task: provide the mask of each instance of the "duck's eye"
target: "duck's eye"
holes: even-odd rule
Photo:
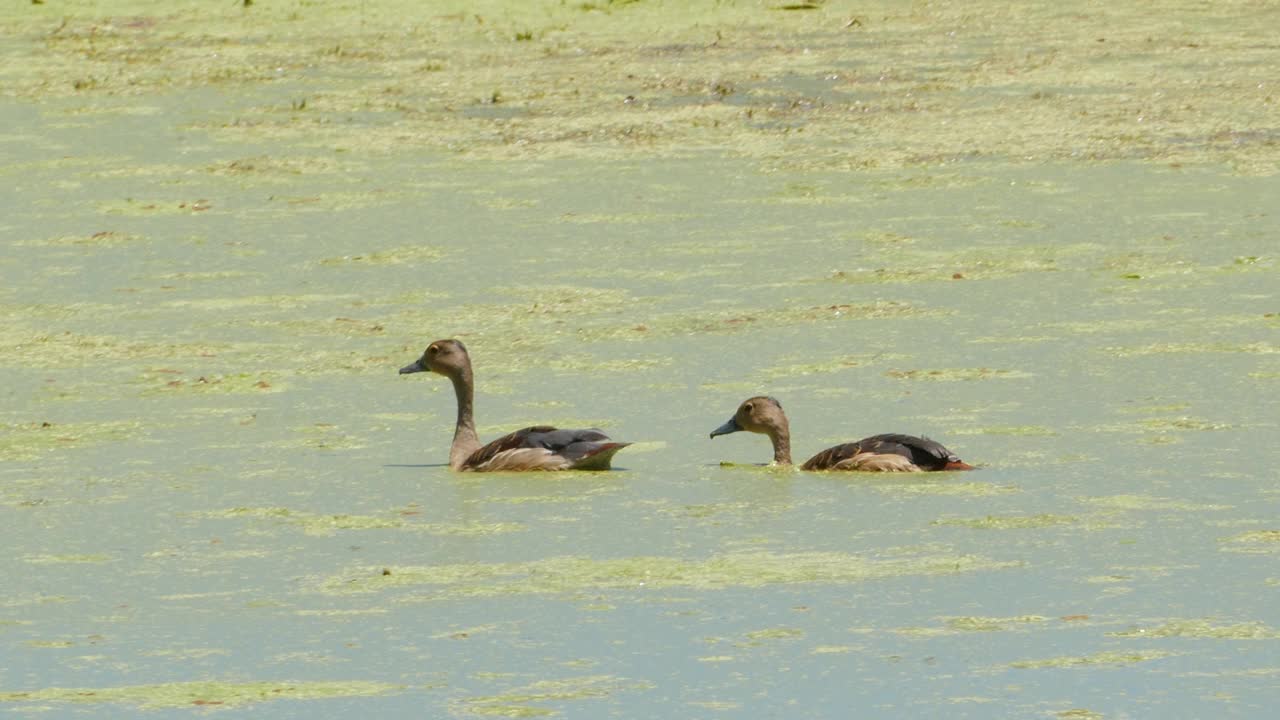
[[[436,346],[434,345],[430,345],[427,350],[428,354],[435,354],[440,349]]]
[[[747,412],[751,412],[753,410],[753,406],[751,403],[747,403],[743,405],[743,410]]]

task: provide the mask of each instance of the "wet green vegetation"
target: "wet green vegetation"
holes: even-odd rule
[[[1256,530],[1243,533],[1222,539],[1221,549],[1229,552],[1257,554],[1271,554],[1280,553],[1280,530]]]
[[[98,444],[122,441],[138,434],[142,424],[130,421],[112,421],[59,424],[43,421],[38,423],[10,424],[0,427],[0,458],[8,460],[30,460],[68,448],[82,448]]]
[[[518,523],[460,524],[452,525],[415,522],[410,519],[422,512],[416,508],[407,508],[380,516],[356,515],[320,515],[277,507],[263,508],[239,507],[217,512],[203,513],[201,517],[229,519],[248,518],[266,520],[297,527],[309,535],[331,535],[338,531],[357,530],[380,530],[391,529],[439,535],[485,535],[520,531],[523,527]]]
[[[1031,516],[1018,516],[998,517],[988,516],[984,518],[950,519],[934,521],[941,525],[954,525],[979,529],[1023,529],[1075,524],[1079,519],[1071,516],[1062,516],[1047,514],[1042,514]]]
[[[1246,623],[1231,625],[1218,625],[1206,620],[1176,620],[1152,627],[1146,627],[1127,631],[1108,633],[1115,637],[1142,638],[1161,638],[1174,637],[1243,640],[1273,640],[1280,639],[1280,632],[1258,623]]]
[[[1213,14],[1188,10],[1156,16],[1136,7],[1060,6],[1014,10],[936,4],[925,10],[891,4],[813,3],[814,12],[784,12],[754,3],[694,3],[675,13],[660,3],[512,3],[493,1],[440,5],[427,15],[402,2],[371,7],[282,3],[156,14],[148,2],[117,7],[111,16],[36,8],[6,18],[15,32],[40,37],[49,52],[4,79],[17,97],[80,96],[136,97],[189,88],[277,86],[278,92],[210,126],[221,133],[361,151],[432,147],[492,157],[617,157],[636,150],[682,152],[730,149],[785,167],[859,169],[992,156],[1034,160],[1133,159],[1184,165],[1222,157],[1244,172],[1265,172],[1276,143],[1273,133],[1248,122],[1277,102],[1257,71],[1271,50],[1257,39],[1275,12],[1240,2]],[[379,79],[362,87],[289,82],[304,71]],[[1125,82],[1158,64],[1160,80],[1138,89]],[[344,126],[361,117],[365,137],[354,143]],[[941,46],[926,41],[936,28],[951,28]],[[775,38],[802,37],[806,53]],[[855,146],[831,141],[850,133],[861,139]],[[187,26],[197,16],[202,32],[193,37]]]
[[[1173,653],[1158,651],[1105,651],[1086,656],[1062,656],[1038,660],[1028,660],[1011,663],[1011,667],[1021,669],[1048,669],[1093,667],[1097,666],[1118,667],[1159,660],[1174,655]]]
[[[729,588],[805,583],[843,584],[906,575],[932,575],[1000,569],[1011,565],[983,557],[932,555],[886,560],[874,560],[837,553],[780,554],[759,552],[726,554],[701,561],[641,556],[604,560],[581,558],[551,558],[523,564],[474,564],[366,569],[359,575],[330,578],[321,584],[325,592],[362,593],[424,585],[442,588],[431,599],[522,594],[575,594],[593,591],[653,591],[673,589],[723,590]]]
[[[808,717],[972,714],[985,717],[1267,716],[1277,668],[1276,478],[1277,278],[1277,8],[1262,2],[1002,5],[949,2],[443,2],[299,0],[189,4],[125,1],[14,3],[0,9],[0,178],[6,185],[0,270],[0,499],[7,552],[0,591],[0,709],[23,714],[261,711],[311,717]],[[447,380],[394,372],[444,336],[462,337],[475,359],[478,429],[485,439],[536,423],[599,427],[629,443],[610,473],[455,475],[445,468],[455,406]],[[942,474],[807,473],[770,465],[763,437],[705,438],[740,400],[764,392],[788,407],[797,457],[876,432],[909,432],[937,438],[980,470]]]
[[[507,717],[511,718],[538,717],[558,715],[558,711],[531,703],[577,701],[609,698],[624,693],[650,689],[652,685],[609,676],[584,676],[552,680],[542,680],[495,695],[477,695],[457,701],[453,709],[457,713],[464,716]]]
[[[38,708],[53,703],[125,705],[147,710],[178,707],[235,706],[275,701],[291,701],[380,695],[403,689],[399,686],[369,682],[236,683],[193,682],[157,685],[93,688],[52,688],[29,692],[0,692],[0,702],[19,703]]]

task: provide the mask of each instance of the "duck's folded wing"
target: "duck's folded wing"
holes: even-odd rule
[[[528,470],[607,469],[613,454],[629,443],[612,443],[606,434],[597,429],[560,429],[550,426],[533,426],[519,430],[497,439],[480,448],[467,459],[463,469],[479,471],[510,470]]]
[[[819,452],[802,465],[800,469],[808,471],[836,469],[840,463],[847,461],[864,451],[857,442],[840,444]]]
[[[923,469],[930,470],[944,469],[949,463],[961,463],[960,458],[940,443],[927,438],[901,434],[881,434],[862,439],[856,444],[862,448],[863,452],[871,452],[879,454],[895,454],[909,458],[916,465]]]

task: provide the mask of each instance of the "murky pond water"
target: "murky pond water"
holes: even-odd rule
[[[0,175],[4,180],[0,274],[0,535],[8,551],[0,562],[0,710],[17,715],[242,715],[332,717],[1270,717],[1280,665],[1280,451],[1275,444],[1280,335],[1276,8],[1256,3],[1106,9],[1080,2],[1015,12],[986,4],[666,3],[258,3],[194,10],[153,2],[16,5],[0,12]],[[629,442],[610,473],[470,475],[446,470],[454,397],[442,378],[396,375],[432,338],[464,337],[475,359],[481,437],[532,424],[596,425]],[[706,437],[745,396],[774,394],[790,413],[796,457],[879,431],[913,432],[939,438],[980,471],[939,475],[814,474],[764,466],[769,444],[760,436]]]

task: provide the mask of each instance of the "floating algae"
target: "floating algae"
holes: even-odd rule
[[[60,555],[42,554],[23,557],[24,562],[35,564],[67,564],[106,563],[112,561],[112,557],[104,554],[74,554]]]
[[[806,635],[803,630],[796,628],[782,627],[751,631],[746,633],[743,640],[736,644],[741,647],[752,647],[782,640],[793,640],[802,638]]]
[[[816,655],[824,655],[847,654],[862,649],[858,646],[844,645],[819,645],[811,648],[810,653]]]
[[[897,629],[896,634],[919,637],[934,637],[977,632],[999,632],[1024,629],[1022,626],[1037,625],[1045,622],[1049,619],[1042,616],[1029,615],[1009,617],[985,617],[971,616],[942,618],[945,624],[941,627],[918,627]]]
[[[639,332],[646,337],[666,337],[692,335],[704,333],[720,334],[737,333],[752,329],[787,327],[802,323],[817,323],[905,317],[923,317],[941,315],[943,311],[923,308],[899,301],[877,301],[866,303],[839,303],[781,308],[762,308],[750,310],[679,312],[656,315],[646,320],[641,331],[633,324],[594,328],[580,332],[580,338],[594,340],[635,338]]]
[[[1039,514],[1027,516],[987,516],[983,518],[952,518],[933,521],[935,525],[970,527],[976,529],[1024,529],[1048,527],[1074,524],[1078,522],[1077,517],[1049,514]]]
[[[325,680],[325,659],[373,681],[446,674],[449,691],[275,706],[277,714],[461,715],[836,716],[852,707],[891,713],[1082,717],[1139,715],[1174,706],[1195,717],[1220,714],[1222,681],[1197,679],[1197,669],[1222,674],[1238,711],[1265,706],[1275,680],[1267,642],[1199,639],[1063,638],[1056,621],[1019,623],[1017,594],[1026,588],[1069,612],[1103,600],[1140,628],[1161,631],[1171,603],[1212,610],[1213,632],[1249,632],[1251,600],[1280,584],[1260,563],[1280,546],[1265,533],[1272,446],[1249,441],[1272,423],[1262,391],[1275,385],[1274,198],[1280,147],[1270,121],[1278,8],[1258,2],[1152,8],[1139,4],[767,3],[542,2],[230,2],[195,5],[124,0],[112,3],[12,3],[0,10],[8,123],[1,133],[13,250],[0,258],[9,423],[141,421],[122,441],[8,455],[0,505],[14,508],[9,539],[22,593],[49,593],[7,613],[32,624],[1,626],[31,691],[57,685],[163,683],[176,678]],[[915,478],[718,469],[698,429],[726,404],[760,391],[957,433],[992,465],[978,473]],[[453,408],[448,382],[401,384],[393,372],[432,339],[454,333],[475,349],[483,422],[606,418],[670,445],[604,480],[455,475],[440,467],[403,468],[405,443],[446,439]],[[803,549],[846,553],[865,563],[966,554],[1027,563],[997,575],[915,573],[859,584],[852,570],[709,579],[711,561],[763,546],[804,567]],[[995,663],[1130,649],[1187,650],[1176,662],[1019,673],[1016,685],[978,691]],[[558,673],[619,673],[657,688],[595,700],[568,699]],[[393,585],[400,564],[431,571],[433,563],[478,563],[480,577]],[[323,579],[365,579],[385,566],[387,589],[360,595],[314,594]],[[6,706],[21,713],[147,711],[36,700]],[[522,523],[519,537],[434,537],[489,527],[493,512]],[[744,651],[731,643],[780,625],[806,632]],[[856,618],[870,630],[858,647],[820,633]],[[1164,577],[1130,568],[1172,557],[1206,559]],[[23,559],[109,553],[111,563],[29,564]],[[927,377],[930,370],[1030,372],[1034,377]],[[291,515],[200,516],[238,504]],[[146,650],[186,646],[231,652],[153,657]],[[150,615],[173,622],[119,624],[102,613]],[[906,640],[893,629],[917,624],[942,636]],[[727,637],[715,652],[690,648],[703,636]],[[911,542],[914,556],[881,554],[882,545]],[[209,618],[235,616],[237,643]],[[83,639],[106,626],[107,652]],[[95,611],[91,597],[134,608]],[[1121,494],[1111,507],[1077,498]],[[129,464],[167,469],[136,478]],[[1109,517],[1123,532],[1090,532]],[[963,617],[983,607],[1012,615]],[[974,662],[950,663],[963,645]],[[584,657],[600,670],[567,669]],[[1166,407],[1123,416],[1125,406]]]
[[[1003,425],[968,428],[953,429],[950,434],[955,435],[991,435],[1008,436],[1045,437],[1058,435],[1057,431],[1044,426],[1028,425],[1015,426],[1011,425]]]
[[[143,394],[189,392],[204,394],[254,394],[283,391],[288,386],[280,380],[280,375],[276,373],[241,373],[222,375],[210,373],[193,377],[186,377],[182,374],[174,371],[148,371],[137,381],[146,387]]]
[[[895,379],[941,381],[970,381],[992,379],[1017,379],[1033,377],[1031,373],[1016,370],[989,368],[955,368],[920,370],[892,370],[886,371],[886,375]]]
[[[80,368],[101,361],[152,359],[187,359],[201,357],[213,357],[229,349],[229,345],[206,343],[147,342],[106,335],[91,335],[66,332],[51,334],[35,331],[14,333],[11,328],[9,336],[0,340],[0,350],[9,361],[33,367],[52,368]]]
[[[1262,341],[1250,343],[1158,343],[1139,346],[1121,346],[1101,348],[1102,352],[1121,358],[1161,354],[1253,354],[1270,355],[1280,353],[1280,346]]]
[[[1215,511],[1228,510],[1232,506],[1211,504],[1202,504],[1144,495],[1122,495],[1080,498],[1080,500],[1109,510],[1137,511],[1142,510],[1160,510],[1193,512],[1204,511]]]
[[[958,632],[991,632],[1008,630],[1026,625],[1036,625],[1047,621],[1046,617],[1035,615],[1026,615],[1022,616],[1002,617],[980,617],[972,616],[944,618],[947,628]]]
[[[245,683],[191,682],[100,688],[49,688],[37,690],[0,692],[0,702],[23,703],[40,703],[61,702],[81,704],[124,704],[146,710],[198,706],[240,706],[276,700],[304,700],[381,695],[401,690],[404,686],[365,681],[343,681],[339,682],[251,682]]]
[[[1255,554],[1280,553],[1280,530],[1259,530],[1247,532],[1220,540],[1223,545],[1221,549],[1228,552]]]
[[[764,380],[787,379],[805,375],[834,373],[857,367],[894,360],[902,360],[904,356],[893,354],[857,354],[843,356],[820,362],[792,363],[761,369],[757,372]]]
[[[1108,636],[1130,638],[1166,638],[1171,637],[1240,640],[1269,640],[1280,639],[1280,632],[1262,623],[1242,623],[1231,625],[1216,625],[1207,620],[1171,620],[1161,625],[1107,633]]]
[[[442,250],[430,246],[420,245],[412,245],[373,251],[364,254],[325,258],[317,262],[321,265],[330,267],[347,266],[390,265],[410,263],[415,264],[434,261],[440,259],[444,254]]]
[[[539,717],[559,714],[553,710],[528,703],[559,703],[584,700],[609,698],[620,693],[652,689],[652,684],[606,675],[597,675],[538,681],[493,695],[478,695],[453,701],[451,709],[462,714],[496,717]]]
[[[1092,655],[1080,656],[1063,656],[1039,660],[1029,660],[1010,663],[1008,667],[1026,669],[1093,667],[1121,667],[1160,659],[1177,655],[1178,653],[1159,651],[1104,651]]]
[[[886,560],[871,560],[860,556],[831,552],[789,553],[726,553],[702,561],[665,557],[635,557],[600,560],[571,557],[550,558],[522,563],[488,563],[394,567],[385,575],[380,567],[366,570],[356,575],[334,576],[322,582],[322,590],[333,593],[372,592],[405,587],[436,586],[435,598],[483,597],[531,594],[557,594],[608,590],[647,591],[671,589],[721,590],[729,588],[804,583],[844,584],[891,577],[918,575],[939,575],[1005,569],[1018,564],[968,555],[924,555]]]
[[[104,421],[100,422],[56,423],[45,422],[18,424],[0,424],[0,459],[19,460],[31,459],[67,448],[81,448],[98,444],[125,440],[136,436],[142,427],[141,423],[133,421]]]
[[[287,525],[301,528],[305,534],[318,536],[331,535],[338,531],[357,530],[381,530],[390,529],[444,536],[478,536],[522,531],[525,527],[518,523],[486,523],[440,524],[412,522],[397,514],[378,516],[339,514],[327,515],[292,510],[280,507],[239,507],[220,511],[198,513],[197,517],[225,519],[248,518],[274,521]]]
[[[15,242],[15,246],[44,247],[112,248],[124,246],[147,241],[145,237],[139,235],[112,231],[100,231],[86,236],[63,236],[33,240],[20,240]]]
[[[1141,421],[1137,424],[1150,430],[1160,431],[1181,430],[1214,431],[1231,429],[1232,425],[1225,423],[1213,422],[1187,417],[1177,418],[1153,418]]]
[[[860,479],[865,478],[872,482],[866,486],[877,491],[888,494],[907,496],[936,495],[943,496],[980,497],[1018,493],[1020,489],[1016,487],[984,482],[952,482],[928,480],[915,481],[883,480],[878,473],[857,473]],[[844,476],[845,472],[833,475]]]

